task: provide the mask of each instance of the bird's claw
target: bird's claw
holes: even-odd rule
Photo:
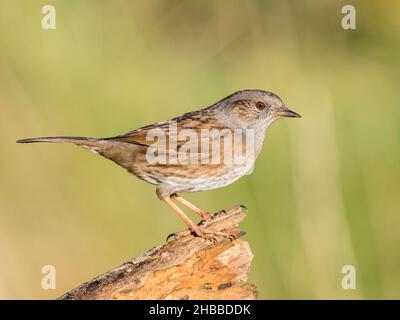
[[[174,237],[176,240],[176,233],[172,233],[167,236],[165,241],[168,242],[171,237]]]
[[[236,239],[236,235],[219,231],[214,230],[205,228],[204,224],[201,226],[197,226],[197,228],[193,229],[188,229],[178,232],[169,234],[167,237],[166,242],[168,242],[170,238],[174,237],[174,240],[181,238],[191,233],[193,235],[200,238],[210,241],[215,244],[216,243],[222,238],[223,239],[227,239],[231,241],[233,241]]]
[[[174,239],[172,240],[176,240],[180,238],[181,238],[186,235],[189,234],[188,231],[189,230],[184,230],[184,231],[172,233],[167,236],[166,241],[167,243],[171,237],[172,238]]]
[[[193,233],[202,238],[210,241],[214,243],[217,243],[219,239],[217,238],[223,238],[228,239],[232,241],[236,239],[236,236],[233,234],[223,232],[205,228],[206,227],[203,226],[196,228],[196,230],[193,230]]]

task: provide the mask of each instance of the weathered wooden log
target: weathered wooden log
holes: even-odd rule
[[[232,209],[215,214],[208,227],[215,230],[226,232],[235,235],[236,240],[220,239],[215,243],[192,235],[189,230],[184,231],[181,237],[155,247],[143,254],[128,261],[121,266],[112,270],[85,283],[63,295],[60,299],[257,299],[258,295],[255,286],[246,282],[248,277],[253,256],[248,243],[240,239],[245,233],[239,230],[238,225],[244,218],[246,214],[242,206],[237,206]]]

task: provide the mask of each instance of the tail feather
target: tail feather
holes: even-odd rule
[[[111,160],[130,171],[132,159],[126,155],[132,154],[135,150],[135,146],[129,143],[116,142],[106,138],[77,137],[69,136],[52,136],[50,137],[42,137],[25,139],[17,140],[16,143],[34,143],[39,142],[62,143],[71,143],[87,149],[92,152],[100,155],[106,158]]]
[[[18,143],[32,143],[41,142],[60,143],[72,143],[78,145],[91,147],[96,145],[99,140],[100,139],[84,137],[61,136],[53,136],[51,137],[42,137],[36,138],[22,139],[15,141]]]

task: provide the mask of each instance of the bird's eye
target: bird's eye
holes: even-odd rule
[[[259,110],[264,110],[266,106],[263,102],[257,102],[256,104],[256,108]]]

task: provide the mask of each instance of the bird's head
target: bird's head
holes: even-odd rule
[[[218,102],[223,111],[224,116],[231,124],[244,128],[248,128],[256,126],[261,126],[266,127],[276,120],[282,117],[301,117],[299,114],[289,109],[278,96],[270,92],[261,90],[242,90],[235,93]]]

